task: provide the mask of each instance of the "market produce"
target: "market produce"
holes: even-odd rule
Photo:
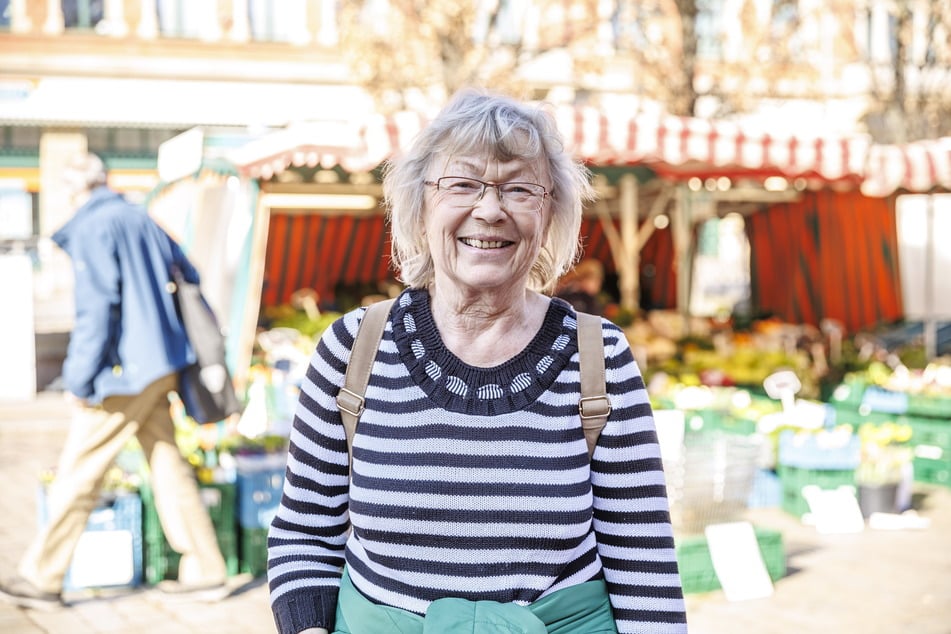
[[[922,369],[913,369],[901,364],[892,369],[882,362],[875,362],[871,363],[865,373],[865,378],[869,384],[877,385],[888,390],[916,394],[925,394],[937,396],[951,396],[951,357],[942,357],[928,364]]]

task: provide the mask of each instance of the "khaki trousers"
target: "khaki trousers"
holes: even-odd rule
[[[49,520],[29,547],[19,565],[19,574],[39,589],[49,592],[60,592],[75,548],[83,532],[89,516],[96,506],[104,476],[133,435],[138,438],[150,465],[152,490],[159,519],[170,546],[182,555],[178,579],[185,584],[213,584],[226,580],[226,568],[207,509],[202,504],[193,469],[182,456],[174,437],[174,426],[169,409],[168,392],[177,389],[177,375],[172,374],[155,381],[138,395],[109,397],[99,406],[78,409],[70,426],[53,483],[49,488],[47,498]]]

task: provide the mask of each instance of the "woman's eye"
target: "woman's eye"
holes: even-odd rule
[[[474,181],[466,180],[461,180],[453,182],[449,187],[454,190],[463,191],[467,191],[480,189],[480,185]]]

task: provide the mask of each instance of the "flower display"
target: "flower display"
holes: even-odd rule
[[[892,422],[888,422],[881,424],[865,423],[859,426],[858,433],[861,443],[861,459],[855,475],[856,483],[862,485],[894,484],[899,482],[904,478],[905,468],[913,461],[913,449],[908,443],[912,435],[912,429],[910,425]]]

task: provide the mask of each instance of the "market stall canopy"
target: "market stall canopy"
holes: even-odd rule
[[[866,137],[811,137],[773,134],[733,122],[640,113],[625,115],[605,112],[596,108],[565,106],[553,110],[558,127],[577,158],[593,165],[648,165],[662,176],[675,179],[696,176],[740,174],[816,178],[826,181],[860,181],[869,143]],[[370,170],[404,149],[428,121],[419,113],[403,112],[390,116],[374,115],[361,122],[330,122],[297,124],[248,144],[230,158],[241,170],[253,177],[268,178],[293,166],[340,166],[349,171]]]
[[[885,197],[899,189],[914,192],[930,191],[935,188],[951,189],[951,137],[902,145],[877,145],[866,135],[835,136],[810,134],[808,130],[768,130],[749,121],[713,120],[643,112],[629,113],[582,106],[562,106],[552,108],[558,127],[576,158],[596,166],[646,165],[662,178],[673,180],[726,176],[736,178],[765,178],[778,175],[790,180],[801,179],[802,185],[817,189],[831,183],[860,187],[864,195]],[[418,112],[402,112],[387,116],[376,114],[350,121],[301,122],[251,142],[229,157],[241,172],[253,178],[269,178],[292,167],[340,167],[351,172],[369,171],[406,148],[429,119]]]
[[[810,136],[800,133],[772,133],[746,123],[664,115],[635,114],[623,116],[611,115],[593,108],[560,108],[554,111],[559,128],[578,158],[596,165],[617,165],[648,164],[661,176],[673,179],[715,176],[778,176],[813,179],[831,182],[844,180],[857,182],[861,177],[864,157],[870,144],[867,137]]]
[[[870,148],[865,177],[861,189],[862,193],[871,197],[885,197],[899,190],[911,192],[929,192],[935,189],[951,190],[951,137],[945,137],[933,140],[923,140],[901,145],[874,145]]]

